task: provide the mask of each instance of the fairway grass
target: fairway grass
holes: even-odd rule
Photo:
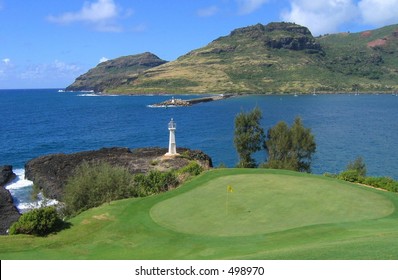
[[[287,171],[259,169],[217,169],[206,172],[172,191],[144,198],[129,199],[112,202],[84,212],[70,220],[71,227],[56,234],[42,238],[21,235],[15,236],[0,236],[0,256],[1,260],[12,259],[215,259],[398,259],[398,195],[348,183],[330,178]],[[227,186],[231,186],[234,191],[228,192]]]

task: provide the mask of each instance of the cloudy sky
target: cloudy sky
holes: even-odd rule
[[[103,61],[125,55],[136,54],[149,51],[166,60],[173,60],[193,49],[199,48],[237,28],[260,23],[266,24],[273,21],[290,21],[307,26],[315,36],[328,33],[345,32],[357,32],[398,23],[398,0],[206,0],[69,0],[65,1],[43,0],[0,0],[0,89],[19,88],[63,88],[73,82],[76,77]]]

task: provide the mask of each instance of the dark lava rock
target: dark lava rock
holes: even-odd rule
[[[0,235],[5,235],[10,226],[19,218],[20,214],[16,207],[15,207],[13,203],[13,199],[9,191],[3,187],[9,182],[15,178],[15,175],[12,170],[12,166],[6,165],[8,166],[1,166],[0,168],[1,172],[0,177]]]
[[[182,156],[170,157],[164,156],[168,150],[164,148],[143,148],[131,150],[127,148],[103,148],[99,150],[82,152],[71,154],[55,154],[38,157],[28,162],[25,166],[25,176],[41,189],[46,197],[62,201],[63,191],[68,179],[77,167],[84,162],[93,163],[98,163],[105,162],[115,166],[119,166],[127,168],[132,174],[143,173],[156,169],[161,171],[165,171],[173,169],[178,169],[187,165],[191,160],[195,160],[205,168],[212,168],[212,163],[211,158],[202,152],[182,148],[178,148],[177,151]]]
[[[8,165],[4,165],[6,166],[0,166],[1,173],[0,174],[0,187],[5,185],[9,182],[14,179],[16,175],[14,174],[12,170],[12,166]]]

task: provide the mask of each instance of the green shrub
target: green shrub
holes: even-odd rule
[[[153,170],[146,174],[139,174],[135,175],[132,184],[136,190],[138,190],[143,195],[149,195],[169,190],[171,188],[176,187],[179,183],[175,172],[173,171],[165,172],[161,172],[157,170]]]
[[[55,207],[51,206],[47,206],[42,208],[34,209],[21,215],[17,222],[12,225],[10,229],[9,234],[13,235],[16,234],[27,234],[39,236],[44,236],[56,231],[61,228],[63,222],[60,218]]]
[[[66,215],[74,215],[91,208],[96,207],[106,202],[125,198],[146,196],[166,191],[179,185],[179,179],[176,171],[162,172],[155,170],[150,171],[146,174],[141,174],[131,175],[127,169],[120,167],[114,167],[107,163],[93,164],[84,163],[77,168],[74,175],[69,179],[65,188],[64,200],[65,206],[64,210]],[[186,173],[192,175],[198,175],[204,170],[197,162],[193,161],[186,166],[178,171],[178,173]]]
[[[326,172],[326,173],[323,174],[323,176],[331,178],[338,178],[338,174],[335,174]]]
[[[64,200],[66,207],[66,213],[70,215],[76,214],[87,209],[98,206],[104,203],[114,200],[137,196],[141,195],[140,191],[136,189],[132,183],[133,175],[130,174],[127,169],[120,167],[114,167],[107,163],[93,164],[84,163],[77,168],[74,175],[68,181],[65,189]]]
[[[351,182],[359,183],[363,183],[365,179],[365,177],[361,176],[358,172],[357,170],[346,170],[337,175],[337,178],[343,180]]]
[[[196,176],[203,172],[203,167],[196,162],[197,161],[191,161],[188,165],[184,167],[179,170],[179,173],[187,173],[193,176]]]
[[[364,184],[369,185],[374,187],[384,189],[393,192],[398,192],[398,182],[388,177],[367,177],[363,182]]]
[[[355,170],[358,174],[358,176],[365,177],[367,172],[367,170],[366,165],[362,157],[357,157],[354,161],[349,163],[347,166],[346,170]]]

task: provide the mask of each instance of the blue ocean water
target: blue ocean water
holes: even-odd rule
[[[398,180],[398,97],[394,95],[312,95],[304,96],[278,95],[264,96],[252,95],[199,104],[190,107],[166,108],[150,108],[146,105],[170,99],[171,96],[158,95],[152,96],[98,96],[94,94],[79,92],[59,92],[55,89],[41,90],[0,90],[1,131],[0,136],[0,164],[10,164],[17,168],[22,168],[27,161],[38,156],[54,153],[68,153],[117,146],[134,148],[155,146],[168,147],[168,123],[172,117],[177,123],[176,139],[177,146],[203,150],[212,157],[215,166],[222,164],[232,167],[239,161],[233,144],[234,118],[240,111],[248,111],[258,105],[263,111],[263,125],[266,130],[282,119],[291,124],[296,116],[301,116],[305,126],[311,128],[317,142],[317,150],[312,167],[313,173],[320,174],[327,172],[336,173],[344,170],[348,162],[353,160],[358,156],[363,156],[367,165],[369,175],[394,177]],[[262,152],[256,155],[257,161],[263,161],[266,155]],[[192,94],[181,98],[193,98]]]

